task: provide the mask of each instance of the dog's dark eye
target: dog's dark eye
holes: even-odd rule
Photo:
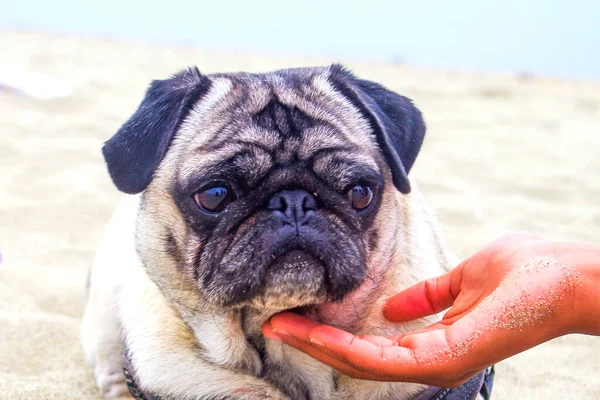
[[[216,186],[194,194],[194,202],[203,210],[212,213],[216,213],[220,212],[230,203],[235,199],[234,194],[232,189],[225,186]]]
[[[371,203],[373,199],[374,195],[371,187],[364,185],[357,185],[350,189],[347,195],[350,202],[353,208],[357,210],[363,210],[367,208]]]

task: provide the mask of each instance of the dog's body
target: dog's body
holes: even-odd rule
[[[122,192],[142,194],[127,197],[114,214],[92,269],[90,297],[83,324],[83,341],[86,357],[94,367],[98,385],[106,397],[127,395],[121,357],[125,346],[140,387],[165,399],[411,399],[423,390],[423,385],[352,380],[291,347],[263,338],[260,325],[278,311],[293,308],[310,317],[358,334],[392,335],[429,325],[436,317],[395,325],[383,319],[382,301],[406,287],[444,272],[449,262],[435,222],[417,191],[410,187],[407,176],[423,140],[424,125],[419,113],[410,101],[370,82],[358,80],[337,65],[327,68],[286,70],[264,75],[238,74],[203,76],[195,69],[153,84],[137,112],[105,146],[104,153],[113,181]]]

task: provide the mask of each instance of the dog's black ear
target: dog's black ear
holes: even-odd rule
[[[176,74],[170,79],[153,81],[148,89],[144,98],[136,111],[114,136],[105,143],[102,150],[110,175],[116,187],[125,193],[134,194],[143,191],[149,184],[157,167],[163,158],[176,132],[180,125],[199,98],[209,90],[211,84],[209,78],[201,74],[198,69],[194,67]]]
[[[399,191],[405,194],[409,193],[411,189],[408,174],[415,161],[424,139],[426,128],[421,113],[408,98],[399,95],[374,82],[357,79],[341,65],[335,64],[330,67],[329,80],[336,90],[340,92],[356,106],[369,122],[376,136],[377,141],[391,170],[394,184]]]

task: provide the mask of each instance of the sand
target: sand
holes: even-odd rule
[[[73,86],[72,96],[44,101],[0,90],[0,393],[0,399],[97,399],[93,376],[84,363],[79,342],[79,326],[83,309],[86,274],[105,224],[120,196],[109,180],[100,155],[100,146],[135,109],[149,80],[163,78],[187,65],[196,64],[205,72],[241,70],[262,71],[285,67],[325,64],[333,60],[311,60],[253,55],[240,55],[131,42],[54,36],[46,34],[4,31],[0,33],[0,71],[7,69],[47,74]],[[407,65],[347,63],[358,75],[376,80],[414,99],[424,113],[429,127],[428,138],[412,173],[437,211],[452,249],[462,258],[506,230],[525,229],[556,239],[600,242],[600,156],[600,83],[567,81],[544,78],[416,69]],[[555,340],[499,364],[494,399],[564,399],[595,398],[600,396],[600,338],[575,335]]]

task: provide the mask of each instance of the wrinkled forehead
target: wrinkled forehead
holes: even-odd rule
[[[327,73],[314,69],[283,71],[266,74],[223,74],[211,76],[212,84],[210,92],[196,103],[179,130],[163,164],[176,163],[179,168],[179,178],[185,180],[205,169],[222,164],[224,160],[236,163],[248,176],[248,180],[257,179],[275,165],[282,165],[309,160],[315,168],[326,168],[334,158],[338,160],[342,157],[349,164],[362,164],[378,170],[373,154],[378,148],[368,122],[354,106],[329,83]]]

